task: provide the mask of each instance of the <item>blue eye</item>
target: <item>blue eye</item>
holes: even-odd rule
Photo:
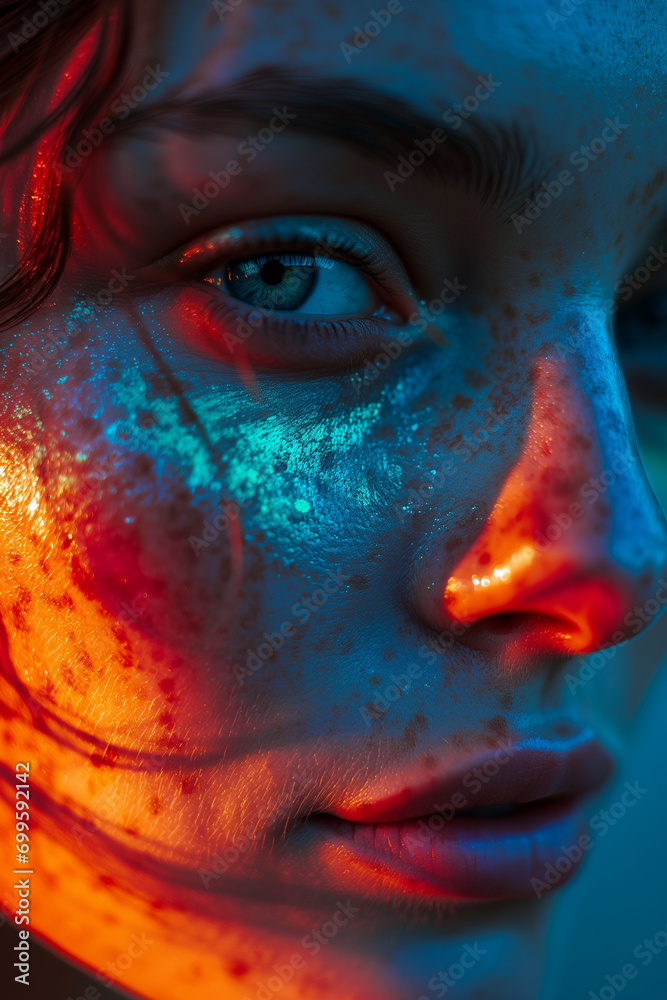
[[[366,277],[352,264],[336,259],[289,252],[267,253],[233,262],[207,276],[205,280],[223,290],[235,298],[255,308],[305,313],[322,316],[368,316],[379,307],[379,300]]]

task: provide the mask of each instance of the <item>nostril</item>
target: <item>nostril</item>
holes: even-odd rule
[[[565,623],[559,616],[543,612],[523,611],[518,610],[513,612],[500,613],[489,617],[484,623],[488,629],[492,630],[501,635],[510,635],[523,632],[528,628],[535,630],[541,626],[553,629],[555,625],[562,629]]]
[[[466,632],[460,638],[463,643],[471,648],[497,655],[502,652],[508,653],[510,649],[528,651],[528,650],[549,652],[553,654],[571,655],[579,630],[575,622],[569,620],[560,615],[529,609],[503,612],[482,617],[475,621],[466,623]]]
[[[518,631],[522,625],[521,619],[526,615],[515,613],[502,613],[487,621],[487,627],[491,627],[500,634],[508,635]]]

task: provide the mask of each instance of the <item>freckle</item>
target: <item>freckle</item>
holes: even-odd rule
[[[430,754],[426,754],[423,759],[423,765],[424,769],[429,770],[433,770],[437,765],[436,759]]]
[[[381,682],[380,678],[376,675],[372,675],[369,679],[369,683],[374,686],[377,686],[381,684]]]
[[[154,815],[158,815],[161,811],[162,808],[161,801],[157,795],[154,795],[149,798],[148,803],[149,811]]]
[[[637,189],[636,184],[632,189],[628,196],[626,200],[626,205],[631,205],[636,197]]]
[[[118,883],[116,881],[113,877],[105,874],[98,875],[98,881],[103,885],[111,887],[112,886],[117,886]]]
[[[465,376],[466,383],[475,389],[479,389],[486,385],[489,385],[491,380],[481,372],[475,369],[466,371]]]
[[[246,976],[250,968],[248,964],[240,960],[236,960],[229,968],[231,975],[235,977],[241,977]]]
[[[181,794],[188,795],[194,792],[198,783],[198,778],[194,775],[189,775],[180,781],[180,788]]]
[[[402,747],[405,748],[412,748],[416,746],[417,740],[414,727],[414,723],[411,723],[406,726],[403,734]]]
[[[383,424],[376,432],[376,436],[381,440],[393,440],[396,436],[396,429],[389,424]]]
[[[323,14],[332,20],[336,20],[337,21],[341,19],[341,11],[339,5],[330,0],[326,0],[321,4],[320,8]]]
[[[508,303],[503,306],[503,313],[507,319],[513,320],[517,318],[517,312],[516,308],[512,305]]]
[[[528,284],[532,287],[539,287],[541,283],[540,276],[536,273],[532,273],[528,278]]]
[[[500,702],[503,707],[508,710],[513,703],[513,696],[511,692],[503,692],[500,696]]]
[[[519,255],[522,260],[526,261],[530,261],[530,252],[528,247],[521,247],[519,251]]]
[[[480,556],[478,561],[480,565],[485,565],[489,563],[491,557],[489,552],[485,550]]]
[[[353,591],[363,591],[367,590],[369,586],[369,582],[367,578],[361,574],[355,574],[350,579],[348,583],[349,589]]]
[[[470,397],[463,396],[462,394],[458,393],[452,400],[452,405],[457,409],[468,409],[470,406],[472,401]]]
[[[131,475],[138,478],[145,477],[149,475],[153,471],[154,465],[154,460],[151,456],[144,454],[138,454],[135,457],[131,465]]]
[[[172,714],[166,710],[165,710],[160,713],[159,720],[160,724],[164,726],[172,726],[174,723],[174,719]]]
[[[660,168],[651,180],[646,184],[642,193],[641,202],[642,205],[646,205],[664,182],[665,178],[665,172],[663,168]]]

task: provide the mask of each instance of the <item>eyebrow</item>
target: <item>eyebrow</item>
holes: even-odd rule
[[[170,96],[146,108],[137,108],[115,126],[116,138],[160,128],[203,134],[245,135],[249,125],[265,126],[278,109],[284,108],[296,116],[288,125],[289,129],[321,139],[337,140],[352,147],[359,153],[384,163],[389,171],[397,172],[401,159],[417,149],[416,140],[426,140],[436,128],[446,135],[419,168],[447,183],[457,184],[508,219],[519,203],[529,197],[547,174],[533,132],[518,120],[505,126],[474,113],[459,126],[428,116],[401,97],[389,94],[358,80],[297,74],[282,67],[268,66],[248,73],[219,91],[188,97]]]

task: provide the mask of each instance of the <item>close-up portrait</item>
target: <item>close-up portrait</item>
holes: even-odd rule
[[[661,1000],[667,995],[667,773],[667,179],[667,0],[291,0],[20,0],[0,3],[0,941],[3,1000]]]

